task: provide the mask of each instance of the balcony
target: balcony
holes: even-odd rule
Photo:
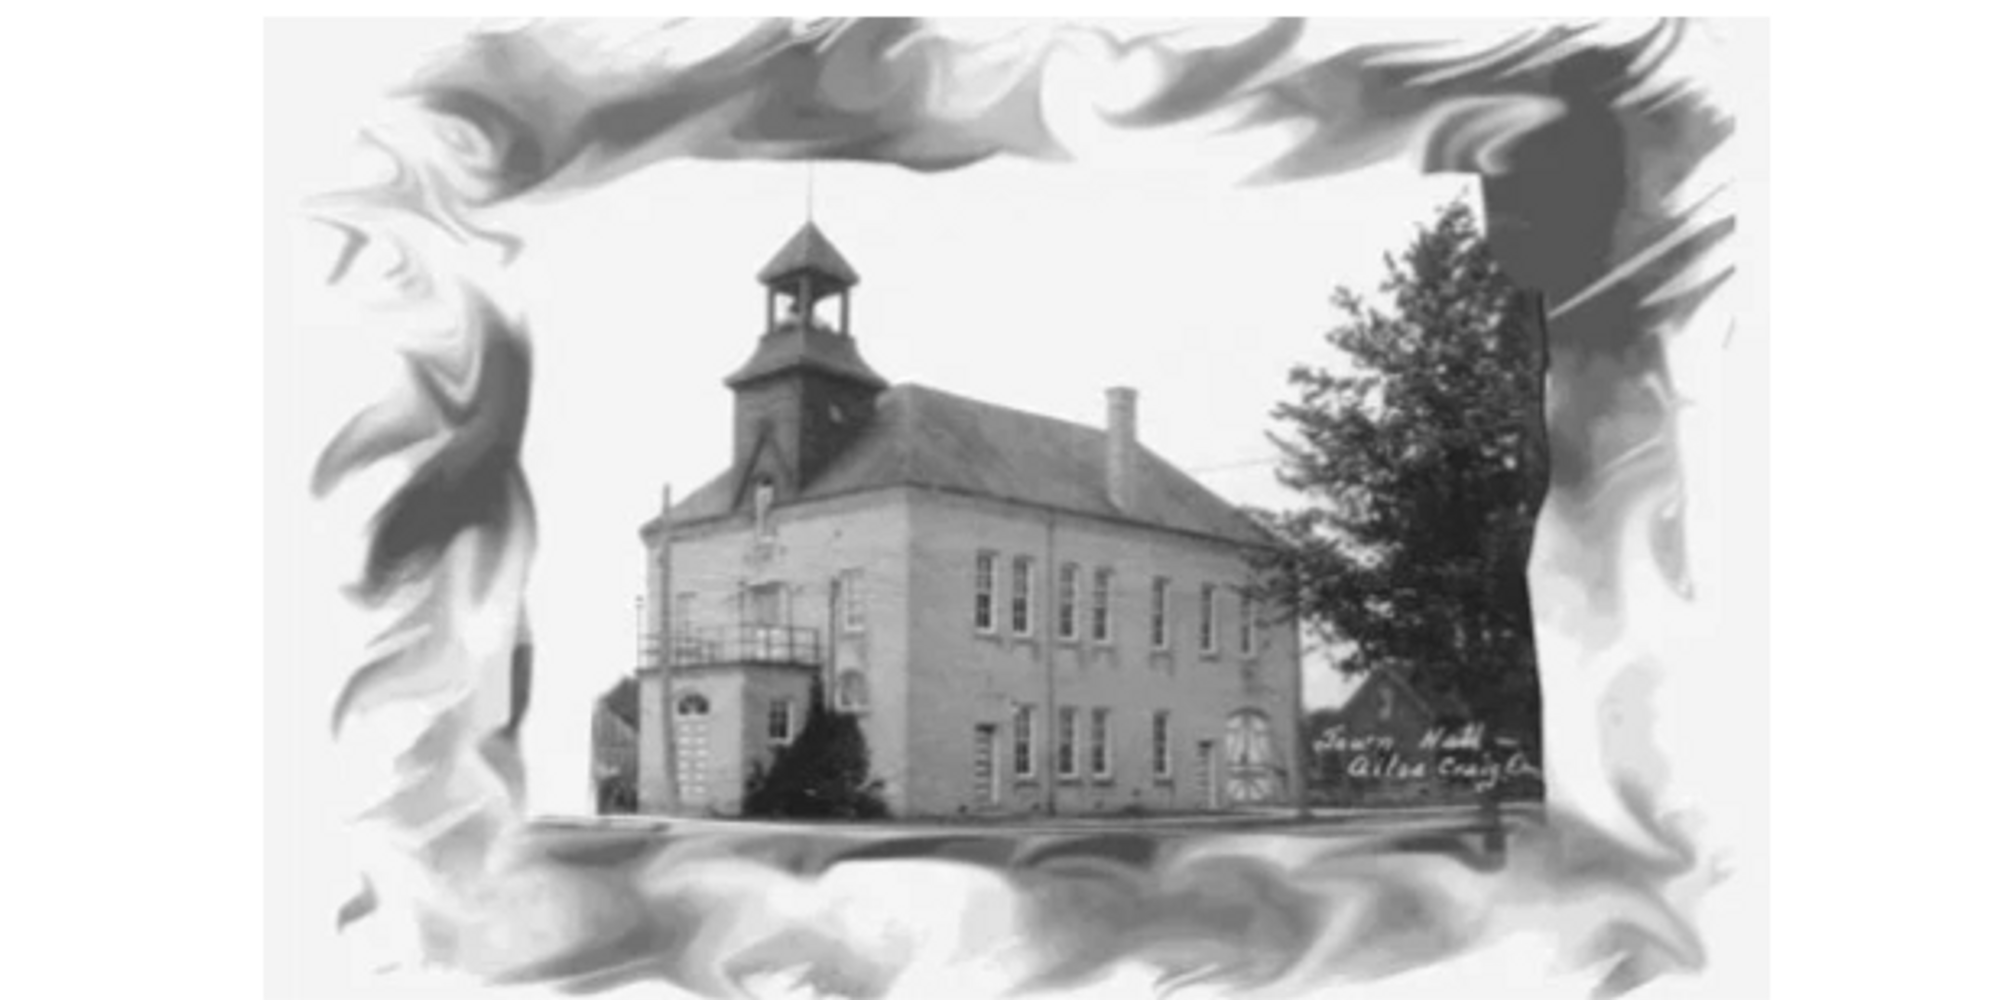
[[[817,667],[825,663],[819,629],[802,627],[741,625],[724,627],[687,630],[674,636],[669,644],[670,666],[677,669],[736,664],[748,664]]]

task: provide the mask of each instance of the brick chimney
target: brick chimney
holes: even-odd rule
[[[1121,511],[1130,511],[1136,486],[1138,451],[1136,424],[1137,391],[1126,386],[1107,389],[1106,447],[1105,464],[1107,493],[1113,505]]]

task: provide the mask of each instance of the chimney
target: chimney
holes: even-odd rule
[[[1107,389],[1106,454],[1106,489],[1112,504],[1121,511],[1129,511],[1133,499],[1137,469],[1136,409],[1137,405],[1137,391],[1126,386]]]
[[[672,603],[671,556],[669,534],[672,491],[670,486],[663,488],[656,534],[647,539],[647,595],[640,608],[643,629],[649,633],[644,645],[645,660],[637,672],[640,703],[640,724],[638,736],[638,812],[649,814],[671,813],[677,804],[673,779],[675,768],[671,708],[671,659],[669,615]]]

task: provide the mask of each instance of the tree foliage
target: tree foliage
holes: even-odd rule
[[[804,726],[791,743],[779,749],[769,767],[754,770],[747,785],[743,809],[745,816],[835,819],[874,819],[888,816],[879,781],[870,778],[870,757],[864,733],[854,715],[829,709],[821,685],[815,681]]]
[[[1539,701],[1525,567],[1535,519],[1547,483],[1542,411],[1543,346],[1537,304],[1509,282],[1490,252],[1469,207],[1458,201],[1444,208],[1399,257],[1386,257],[1380,308],[1345,286],[1332,299],[1340,320],[1325,339],[1333,354],[1328,365],[1297,365],[1289,377],[1297,397],[1275,407],[1281,482],[1300,496],[1300,507],[1268,518],[1288,548],[1273,564],[1272,587],[1318,638],[1346,652],[1338,661],[1345,672],[1402,669],[1418,689],[1531,741],[1539,736]]]

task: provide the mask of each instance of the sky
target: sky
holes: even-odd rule
[[[1329,299],[1338,285],[1371,288],[1382,278],[1382,255],[1400,250],[1442,203],[1477,191],[1466,176],[1420,176],[1401,162],[1331,180],[1252,189],[1236,184],[1273,148],[1259,140],[1180,134],[1140,141],[1096,132],[1073,164],[998,161],[936,175],[872,165],[822,164],[811,169],[811,215],[862,276],[853,298],[853,333],[866,360],[891,383],[907,382],[1101,427],[1107,386],[1136,388],[1140,440],[1233,502],[1285,507],[1266,435],[1290,365],[1333,361],[1322,337],[1335,319]],[[635,663],[634,602],[645,584],[638,526],[656,511],[663,485],[684,495],[722,470],[729,456],[731,397],[720,380],[750,356],[765,313],[756,273],[808,216],[808,168],[802,164],[672,162],[628,176],[603,189],[511,212],[505,222],[527,245],[511,269],[536,348],[534,393],[524,461],[537,508],[540,540],[528,592],[536,645],[535,702],[524,738],[536,811],[585,809],[590,705]],[[324,151],[351,136],[342,115],[363,113],[366,88],[328,85],[323,118],[286,124],[303,150]],[[316,327],[305,290],[337,250],[337,237],[302,227],[293,236],[301,267],[293,318],[307,332]],[[1306,669],[1308,704],[1335,702],[1348,688],[1324,662]],[[287,438],[309,452],[330,432],[336,412],[325,408]],[[323,167],[278,177],[301,185],[330,178]],[[416,41],[382,58],[408,66]]]

